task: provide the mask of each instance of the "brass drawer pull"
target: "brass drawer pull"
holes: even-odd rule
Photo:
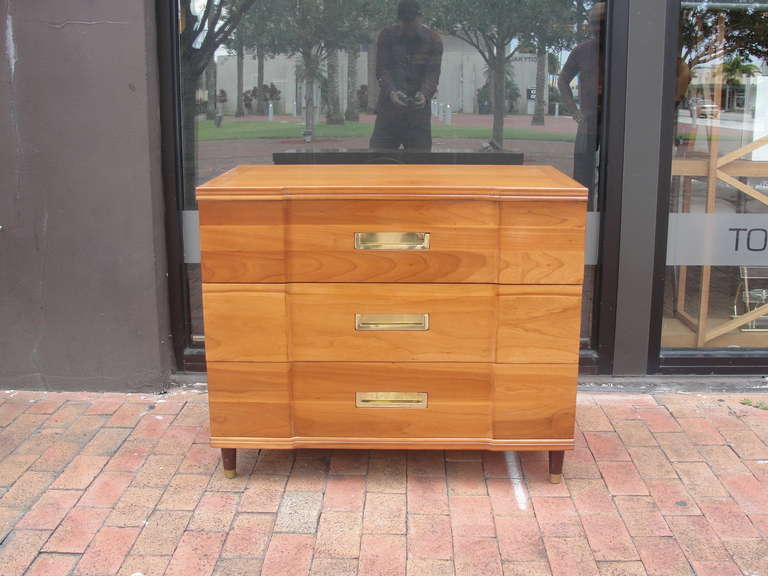
[[[428,402],[428,394],[421,392],[356,392],[356,408],[396,408],[419,409],[427,408]]]
[[[357,313],[355,316],[355,329],[358,331],[425,331],[429,330],[429,314],[363,314]]]
[[[430,246],[430,233],[424,232],[360,232],[355,234],[355,250],[400,250],[404,251],[415,250],[429,250]]]

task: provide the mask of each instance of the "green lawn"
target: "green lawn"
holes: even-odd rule
[[[303,123],[299,122],[233,121],[225,118],[221,126],[217,129],[211,120],[202,120],[198,122],[198,141],[266,139],[302,139]],[[329,125],[321,122],[316,125],[316,138],[369,138],[374,125],[367,123],[346,122],[342,125]],[[483,127],[447,126],[436,124],[432,129],[434,138],[451,139],[459,138],[478,139],[490,139],[490,128]],[[575,138],[575,134],[518,129],[506,129],[505,140],[527,140],[573,142]]]

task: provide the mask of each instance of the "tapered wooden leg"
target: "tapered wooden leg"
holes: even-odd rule
[[[565,451],[549,451],[549,464],[550,482],[554,484],[560,484],[562,477],[562,473]]]
[[[232,448],[221,448],[222,457],[223,471],[225,477],[230,479],[235,478],[236,474],[236,449]]]

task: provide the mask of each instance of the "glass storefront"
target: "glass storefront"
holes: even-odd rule
[[[599,212],[603,204],[599,165],[604,93],[606,3],[587,0],[511,0],[491,3],[462,0],[255,0],[179,0],[179,65],[184,185],[180,201],[183,208],[190,342],[203,343],[195,186],[237,165],[279,163],[458,163],[493,164],[547,164],[571,175],[590,189],[590,227],[582,327],[584,347],[592,347],[594,297],[599,269],[597,259]]]
[[[682,2],[679,18],[679,43],[669,215],[664,304],[661,345],[664,350],[695,349],[703,352],[726,348],[730,354],[740,351],[746,355],[768,348],[768,68],[765,61],[768,54],[768,2],[698,2]]]

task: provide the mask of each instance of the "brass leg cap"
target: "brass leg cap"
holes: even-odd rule
[[[553,484],[560,484],[562,479],[562,475],[560,474],[550,474],[550,482]]]
[[[230,470],[224,469],[223,472],[225,478],[230,479],[234,479],[236,476],[236,470]]]

